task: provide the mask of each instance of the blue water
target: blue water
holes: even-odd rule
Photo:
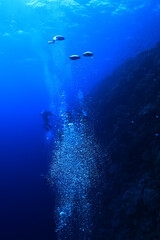
[[[160,39],[159,25],[160,21],[160,4],[158,0],[130,0],[126,1],[96,0],[68,0],[0,0],[0,117],[0,131],[1,135],[0,154],[0,160],[1,164],[0,173],[1,192],[0,197],[0,221],[0,239],[26,240],[31,239],[79,239],[90,239],[92,228],[92,216],[91,201],[87,192],[91,185],[96,187],[99,183],[97,175],[101,176],[100,172],[96,172],[96,163],[95,159],[104,154],[99,143],[96,142],[92,129],[84,120],[84,116],[92,112],[84,98],[118,66],[127,59],[135,56],[139,53],[154,46]],[[40,114],[42,110],[52,110],[59,122],[59,126],[48,135],[43,127],[43,120]],[[63,35],[66,39],[53,44],[47,44],[57,34]],[[73,111],[74,121],[69,123],[65,115],[65,111]],[[93,58],[86,58],[82,56],[85,51],[92,51],[94,54]],[[68,58],[73,54],[81,55],[81,59],[73,61]],[[63,131],[61,142],[56,133],[58,128]],[[50,185],[46,180],[47,174],[51,175]],[[77,113],[77,108],[83,111],[81,117]],[[75,216],[76,229],[74,232],[73,216]],[[87,159],[93,160],[87,163]]]

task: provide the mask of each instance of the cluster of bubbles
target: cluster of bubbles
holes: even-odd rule
[[[67,115],[62,111],[60,112],[63,125],[63,135],[61,139],[56,141],[56,146],[53,152],[53,159],[51,165],[51,178],[53,183],[57,190],[57,204],[55,212],[56,218],[56,229],[58,240],[66,239],[73,240],[87,240],[91,239],[91,234],[93,226],[94,209],[98,206],[98,200],[96,203],[97,187],[101,178],[100,169],[103,165],[101,156],[102,152],[95,139],[92,128],[86,119],[86,112],[82,110],[82,114],[77,118],[73,117],[72,122]]]

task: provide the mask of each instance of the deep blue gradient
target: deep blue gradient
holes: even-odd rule
[[[45,131],[42,127],[43,123],[40,114],[42,110],[51,108],[56,114],[60,105],[60,96],[64,90],[69,107],[73,109],[79,89],[86,95],[101,81],[113,72],[115,68],[127,59],[136,55],[146,49],[153,47],[160,38],[159,24],[160,20],[160,5],[158,0],[130,0],[126,2],[121,0],[111,1],[94,1],[84,0],[70,1],[18,0],[0,0],[0,118],[0,183],[1,187],[0,200],[0,239],[27,240],[54,239],[54,197],[49,187],[41,175],[48,173],[51,154],[45,143]],[[51,45],[46,43],[58,34],[65,36],[65,40]],[[86,58],[82,56],[84,51],[92,51],[94,54],[93,58]],[[73,54],[80,54],[81,60],[71,61],[68,57]]]

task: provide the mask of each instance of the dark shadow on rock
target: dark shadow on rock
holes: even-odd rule
[[[160,42],[153,48],[143,52],[133,59],[129,59],[122,65],[108,78],[100,84],[92,94],[93,101],[92,106],[95,118],[95,132],[97,137],[104,147],[109,149],[111,161],[108,167],[106,163],[106,178],[102,187],[103,191],[103,197],[102,202],[104,211],[101,217],[95,219],[95,230],[93,239],[104,240],[156,240],[160,239]]]

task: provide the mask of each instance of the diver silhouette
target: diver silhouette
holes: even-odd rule
[[[48,131],[52,129],[52,127],[50,123],[50,117],[53,116],[54,116],[51,111],[43,111],[42,110],[41,115],[43,118],[44,122],[43,127]]]

